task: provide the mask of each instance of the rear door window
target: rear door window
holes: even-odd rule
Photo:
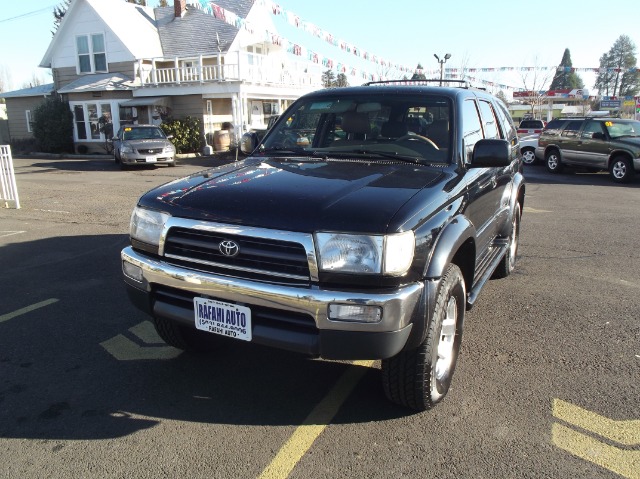
[[[497,120],[492,107],[490,103],[483,100],[479,100],[479,105],[482,117],[482,122],[484,133],[484,138],[491,139],[499,139],[499,133]]]
[[[583,123],[583,120],[579,120],[577,121],[573,120],[569,121],[562,133],[561,137],[562,136],[569,139],[578,138],[578,133]]]

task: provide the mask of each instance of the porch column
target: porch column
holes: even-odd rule
[[[175,81],[178,85],[179,84],[181,83],[180,78],[179,61],[178,57],[175,57],[174,62],[175,77]]]
[[[199,58],[198,70],[200,82],[202,84],[204,83],[203,72],[204,71],[203,66],[203,55],[201,54],[200,53]]]
[[[153,59],[152,60],[152,81],[156,87],[158,84],[157,69],[156,62],[155,58]]]

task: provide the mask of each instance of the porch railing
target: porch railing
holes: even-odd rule
[[[277,56],[258,55],[245,52],[236,52],[227,54],[201,55],[197,57],[166,59],[159,59],[151,58],[138,60],[136,74],[143,86],[150,85],[169,85],[237,81],[267,85],[306,88],[311,87],[321,87],[321,66],[306,63],[289,61]],[[165,66],[171,62],[172,66]]]
[[[1,192],[0,200],[6,208],[11,208],[19,209],[20,207],[16,182],[10,145],[0,145],[0,178]]]

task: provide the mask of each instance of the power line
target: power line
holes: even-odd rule
[[[57,5],[58,4],[52,4],[52,5],[45,7],[35,11],[30,12],[16,16],[0,20],[0,23],[2,23],[22,18],[34,15],[51,9]]]

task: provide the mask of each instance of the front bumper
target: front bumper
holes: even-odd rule
[[[122,164],[129,165],[163,164],[171,164],[175,163],[175,155],[168,154],[164,153],[157,155],[141,155],[137,153],[121,153],[121,160]]]
[[[255,321],[253,325],[253,342],[330,359],[380,359],[393,356],[403,349],[408,342],[415,343],[416,338],[410,341],[411,334],[423,334],[428,298],[433,298],[437,282],[412,283],[393,290],[359,292],[323,289],[317,286],[306,287],[272,284],[218,275],[176,266],[140,253],[127,246],[121,253],[122,261],[141,268],[142,282],[123,275],[129,295],[135,305],[153,316],[159,316],[194,328],[193,296],[207,297],[247,306],[256,311],[256,318],[264,317],[268,319]],[[382,308],[382,319],[376,323],[361,323],[330,320],[327,314],[331,303],[346,305],[367,305]],[[416,322],[420,323],[420,327],[414,328]]]

